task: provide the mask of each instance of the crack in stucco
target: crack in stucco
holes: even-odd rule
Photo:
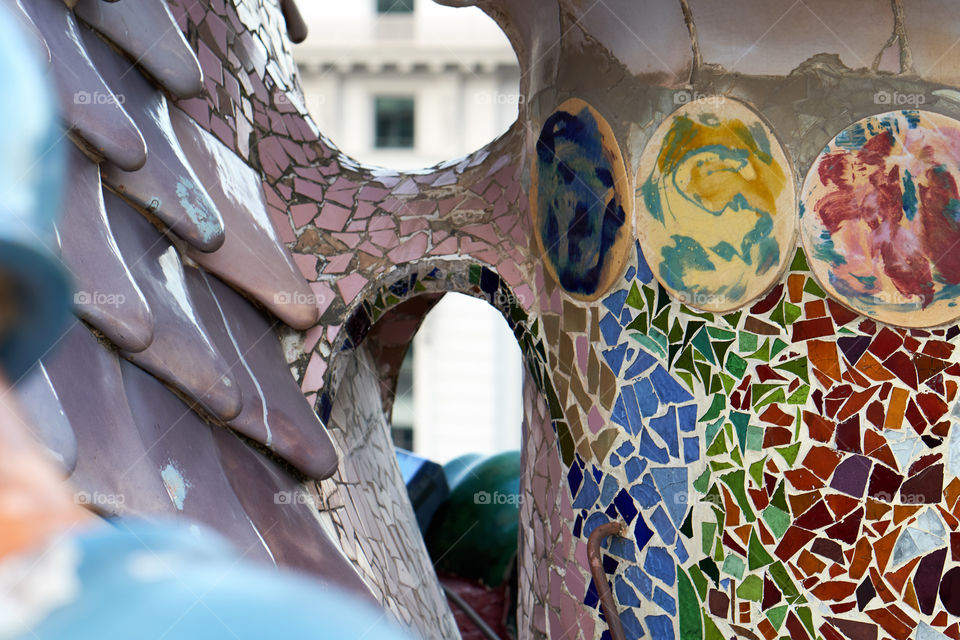
[[[913,62],[912,53],[906,34],[904,22],[904,11],[902,0],[891,0],[891,4],[894,15],[894,27],[893,32],[874,59],[872,66],[874,72],[878,71],[882,57],[886,50],[896,42],[899,44],[900,54],[900,73],[915,73]]]
[[[690,74],[689,82],[692,84],[702,64],[702,55],[698,39],[696,27],[694,22],[692,12],[689,6],[688,0],[679,0],[685,23],[690,36],[693,59]]]

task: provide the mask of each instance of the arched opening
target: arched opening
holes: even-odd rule
[[[304,17],[315,36],[293,49],[308,109],[322,132],[349,156],[365,164],[409,171],[470,154],[505,132],[518,116],[520,71],[516,56],[502,30],[477,7],[451,8],[426,0],[363,0],[345,3],[334,0],[315,0],[301,5]]]

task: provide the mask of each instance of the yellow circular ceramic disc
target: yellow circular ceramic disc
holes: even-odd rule
[[[636,183],[637,234],[645,258],[658,281],[679,300],[692,307],[707,311],[723,312],[738,309],[765,292],[779,278],[792,252],[796,226],[795,190],[792,170],[782,147],[758,114],[738,101],[718,96],[691,101],[672,113],[658,126],[641,156]]]

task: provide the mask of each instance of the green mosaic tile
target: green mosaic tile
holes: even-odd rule
[[[679,530],[683,535],[689,539],[693,537],[692,517],[693,513],[693,508],[691,507],[688,511],[686,516]]]
[[[678,605],[680,637],[694,639],[702,637],[703,631],[700,603],[697,597],[691,580],[683,570],[678,570]]]
[[[673,324],[669,332],[668,337],[671,343],[676,343],[681,342],[684,338],[684,330],[680,323],[678,319],[674,319]]]
[[[747,362],[735,353],[731,351],[728,355],[725,365],[726,370],[738,378],[742,378],[747,368]]]
[[[771,358],[775,357],[785,349],[787,348],[788,344],[780,338],[776,338],[771,348]]]
[[[770,317],[770,321],[782,327],[786,326],[784,311],[784,302],[782,299],[771,313]]]
[[[769,404],[776,403],[786,403],[786,394],[782,388],[778,388],[772,393],[754,402],[753,406],[756,411]]]
[[[708,586],[708,582],[706,578],[698,565],[694,565],[689,568],[689,575],[699,598],[701,600],[705,599]]]
[[[724,433],[721,430],[706,451],[706,456],[719,456],[727,453],[728,447]]]
[[[791,520],[791,516],[776,506],[770,504],[762,513],[762,517],[776,538],[781,538],[789,527]]]
[[[787,325],[789,325],[796,321],[802,314],[802,309],[797,305],[792,304],[788,302],[784,304],[784,318]]]
[[[826,293],[822,289],[816,282],[814,278],[808,277],[805,284],[803,290],[803,291],[819,298],[826,298]]]
[[[773,496],[771,497],[770,504],[789,514],[790,510],[785,495],[785,490],[784,481],[781,480],[774,492]]]
[[[665,310],[661,313],[660,313],[652,320],[651,325],[655,327],[665,334],[669,333],[669,322],[670,318],[669,314],[669,310]]]
[[[778,632],[782,626],[788,610],[788,605],[781,605],[779,606],[770,608],[765,613],[766,617]]]
[[[743,311],[738,311],[736,312],[727,314],[722,316],[724,320],[728,323],[728,325],[734,328],[738,327]]]
[[[744,452],[746,445],[746,438],[747,428],[749,424],[750,415],[742,412],[731,412],[730,419],[734,426],[737,436],[737,440],[741,453]]]
[[[748,575],[736,589],[736,594],[740,599],[757,602],[761,601],[762,595],[763,583],[762,579],[755,575]]]
[[[703,319],[705,321],[714,322],[714,314],[707,312],[699,312],[695,310],[691,309],[685,305],[681,304],[680,307],[681,312],[686,315]]]
[[[738,349],[741,353],[754,351],[757,349],[758,341],[758,336],[755,334],[742,331],[738,331]]]
[[[764,340],[763,345],[753,353],[745,357],[752,359],[759,360],[763,362],[769,362],[770,358],[769,340]]]
[[[726,405],[726,400],[724,396],[718,394],[714,394],[711,404],[706,413],[697,420],[700,422],[706,422],[714,420],[719,417]]]
[[[479,285],[481,280],[482,268],[478,265],[469,265],[469,283]]]
[[[756,486],[763,487],[763,468],[768,457],[765,457],[751,464],[748,471],[750,478],[754,480]]]
[[[786,404],[797,405],[804,405],[808,398],[810,391],[809,385],[803,385],[797,388],[786,400]]]
[[[657,285],[657,301],[656,312],[658,315],[663,308],[669,307],[672,301],[671,297],[665,288],[658,282]]]
[[[637,331],[641,333],[646,334],[648,330],[647,314],[646,312],[642,312],[627,325],[626,330],[629,331]]]
[[[645,309],[646,303],[635,281],[631,285],[630,290],[626,299],[626,304],[638,310]]]
[[[569,429],[564,421],[557,421],[556,425],[558,437],[558,443],[562,459],[565,465],[569,466],[573,464],[575,449],[575,444]]]
[[[728,341],[720,341],[712,342],[711,346],[713,351],[716,356],[716,362],[723,362],[726,354],[728,350],[733,343],[733,339]]]
[[[712,557],[715,562],[719,563],[724,562],[725,554],[720,540],[719,538],[715,540],[713,556]]]
[[[708,333],[713,340],[734,340],[738,335],[733,331],[727,330],[713,326],[708,326],[707,329]]]
[[[420,293],[427,291],[427,288],[420,282],[418,281],[414,283],[414,291]]]
[[[774,558],[771,556],[760,542],[755,531],[751,531],[750,539],[748,545],[748,564],[751,571],[769,565],[774,562]]]
[[[639,333],[630,333],[629,336],[643,346],[648,351],[655,355],[657,355],[661,358],[666,358],[667,354],[666,349],[647,335]]]
[[[734,378],[722,372],[719,372],[718,375],[722,383],[724,391],[729,395],[731,393],[737,382]]]
[[[713,522],[703,522],[701,525],[702,537],[701,544],[702,550],[704,554],[709,554],[713,546],[717,528],[717,524]]]
[[[704,383],[711,383],[716,378],[716,384],[720,385],[719,379],[712,373],[712,368],[706,363],[696,362],[695,365],[699,374],[700,378]],[[708,386],[707,384],[703,386]]]
[[[725,559],[722,568],[723,572],[735,577],[739,580],[742,579],[746,566],[743,559],[738,555],[731,553]]]
[[[682,371],[676,371],[675,374],[683,380],[690,391],[695,393],[697,389],[697,386],[694,381],[694,375],[688,372]]]
[[[814,628],[812,614],[811,610],[807,607],[798,607],[794,609],[797,616],[799,618],[806,628],[811,637],[817,637]]]
[[[709,484],[710,474],[709,470],[705,470],[693,481],[693,486],[699,493],[704,494],[707,489]]]
[[[750,425],[747,430],[746,445],[746,451],[761,451],[763,448],[763,441],[764,433],[763,429],[757,426]]]
[[[782,364],[776,365],[772,368],[779,370],[788,372],[801,379],[805,384],[809,384],[808,371],[808,364],[806,356],[790,360]]]
[[[729,487],[742,512],[743,517],[749,522],[753,522],[756,518],[750,504],[745,491],[745,471],[741,469],[737,471],[721,475],[719,480]]]
[[[743,466],[743,463],[740,450],[739,448],[733,448],[730,452],[730,457],[734,464],[741,467]],[[733,466],[732,464],[728,466]]]
[[[705,614],[704,617],[705,626],[704,631],[704,640],[727,640],[723,634],[719,629],[709,614]]]
[[[781,455],[790,467],[793,467],[797,458],[801,444],[801,442],[797,442],[788,446],[775,448],[775,451]]]
[[[791,263],[790,270],[793,271],[809,271],[809,267],[803,249],[798,246],[795,255]]]
[[[714,460],[709,463],[711,471],[716,472],[734,468],[735,466],[733,463],[719,460]],[[735,448],[736,455],[739,459],[739,454]]]
[[[771,565],[769,572],[774,581],[781,591],[788,604],[796,604],[799,602],[806,602],[801,595],[794,583],[790,578],[788,572],[781,562],[777,561],[775,564]]]

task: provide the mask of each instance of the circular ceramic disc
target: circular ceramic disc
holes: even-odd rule
[[[930,327],[960,318],[957,300],[960,289],[960,194],[956,185],[960,177],[960,121],[933,112],[895,111],[861,119],[837,134],[813,164],[801,189],[801,234],[810,267],[823,288],[852,309],[887,323],[908,327]]]
[[[531,208],[537,240],[549,273],[572,296],[585,300],[594,300],[606,293],[624,267],[631,247],[632,229],[632,199],[622,155],[609,125],[596,110],[580,99],[572,98],[563,102],[544,122],[537,140],[531,175]]]
[[[698,309],[723,312],[739,308],[766,291],[778,279],[790,256],[795,234],[795,189],[791,168],[782,148],[760,116],[740,102],[718,96],[700,99],[684,105],[661,122],[641,156],[637,179],[636,206],[639,243],[652,271],[663,286],[685,304]]]

